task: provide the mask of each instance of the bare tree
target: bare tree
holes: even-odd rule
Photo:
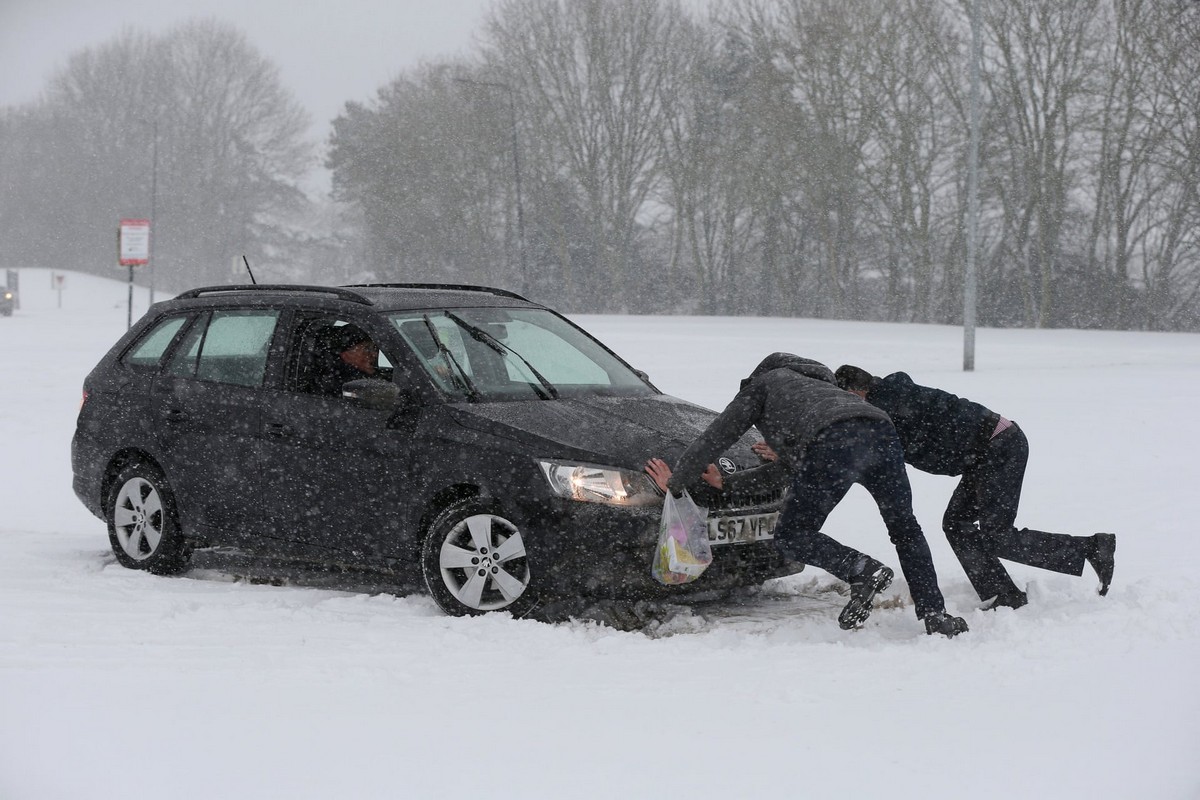
[[[1078,127],[1087,105],[1092,58],[1099,45],[1096,23],[1100,0],[999,0],[986,4],[983,19],[991,45],[983,80],[992,99],[993,142],[987,150],[989,175],[993,190],[1004,206],[1002,246],[993,255],[995,265],[1015,265],[1015,273],[1005,274],[1005,278],[1015,277],[1021,289],[1019,297],[998,297],[1000,302],[1019,302],[1024,308],[1024,323],[1039,326],[1055,323],[1055,278],[1064,259],[1063,232],[1083,153]]]
[[[797,139],[796,155],[802,189],[796,210],[812,233],[819,305],[815,312],[821,316],[850,316],[860,312],[862,275],[860,226],[867,192],[863,171],[865,152],[872,138],[873,110],[878,101],[865,77],[875,69],[877,54],[873,45],[881,34],[885,11],[884,6],[865,0],[787,0],[780,13],[775,59],[791,82],[791,98],[796,107],[795,127],[790,134]]]
[[[1200,97],[1195,88],[1194,70],[1200,56],[1200,8],[1193,2],[1176,0],[1153,5],[1132,22],[1138,27],[1140,45],[1154,52],[1153,95],[1155,99],[1152,130],[1155,143],[1161,129],[1161,146],[1154,147],[1154,165],[1165,185],[1149,199],[1146,219],[1156,221],[1153,232],[1139,241],[1136,258],[1140,266],[1139,282],[1145,294],[1144,315],[1147,326],[1159,329],[1200,328],[1200,143]]]
[[[335,121],[328,164],[333,169],[335,194],[363,211],[371,270],[380,278],[407,280],[478,281],[519,286],[513,238],[505,232],[513,230],[511,152],[503,108],[482,101],[462,77],[471,74],[466,64],[446,62],[424,66],[400,77],[381,90],[371,107],[351,103]],[[498,257],[508,241],[509,257]]]
[[[1136,325],[1137,299],[1131,281],[1136,279],[1137,254],[1160,224],[1150,212],[1170,180],[1154,163],[1169,127],[1162,124],[1163,98],[1157,95],[1154,78],[1157,31],[1153,30],[1163,21],[1145,0],[1115,0],[1099,8],[1108,34],[1098,54],[1094,111],[1082,121],[1095,168],[1082,175],[1082,185],[1089,194],[1091,209],[1086,241],[1086,256],[1073,287],[1076,291],[1076,325]]]
[[[147,216],[156,205],[154,225],[156,272],[164,286],[177,286],[228,279],[233,258],[244,253],[263,261],[277,256],[285,262],[289,235],[278,227],[279,218],[304,202],[296,184],[311,164],[311,145],[302,139],[307,122],[304,111],[279,84],[276,68],[259,55],[236,29],[211,20],[183,24],[158,38],[128,30],[105,45],[76,52],[51,80],[44,101],[28,116],[50,134],[39,147],[48,169],[23,201],[47,209],[47,215],[22,235],[40,238],[39,264],[82,266],[101,273],[114,268],[114,232],[121,216]]]
[[[307,114],[279,82],[277,68],[256,52],[237,29],[214,20],[199,20],[175,28],[163,39],[166,96],[159,93],[145,117],[159,120],[160,156],[166,168],[166,182],[159,181],[170,193],[171,202],[159,205],[170,222],[169,234],[176,247],[168,251],[178,269],[195,269],[195,255],[202,253],[222,268],[247,252],[258,257],[265,275],[273,254],[270,248],[273,216],[300,207],[304,199],[296,185],[312,164],[312,144],[302,139],[308,123]],[[224,271],[200,269],[218,278]]]
[[[537,133],[529,137],[535,181],[545,188],[571,186],[588,227],[585,252],[561,243],[556,249],[561,259],[560,285],[567,293],[583,301],[616,303],[625,307],[636,301],[635,265],[641,215],[657,181],[664,111],[662,91],[680,27],[681,10],[675,0],[506,0],[498,4],[489,19],[487,60],[518,95],[526,128]]]
[[[102,274],[116,267],[113,245],[118,218],[148,216],[152,199],[150,195],[152,123],[143,114],[155,89],[155,78],[146,68],[163,49],[150,37],[127,29],[107,44],[75,53],[50,82],[45,103],[33,110],[34,117],[45,121],[47,138],[40,148],[48,168],[25,201],[42,207],[47,215],[28,232],[37,236],[45,247],[36,263],[81,265]]]
[[[864,77],[870,102],[866,105],[872,136],[864,151],[864,174],[872,204],[882,212],[865,221],[876,242],[870,261],[882,278],[881,299],[889,320],[941,321],[946,310],[946,272],[955,269],[954,244],[956,239],[955,190],[967,128],[953,112],[953,103],[929,53],[934,47],[956,46],[958,37],[942,5],[934,0],[910,0],[889,6],[881,20],[876,49],[878,62]]]
[[[755,196],[765,190],[761,139],[752,120],[753,61],[747,50],[749,44],[739,32],[730,31],[723,36],[718,27],[689,23],[680,39],[677,68],[671,71],[664,97],[664,137],[660,167],[663,177],[661,197],[670,210],[671,256],[667,277],[670,285],[690,285],[692,295],[700,300],[702,309],[709,313],[741,312],[752,307],[758,277],[752,269],[752,248],[756,241]],[[683,263],[691,266],[686,272],[679,269]]]

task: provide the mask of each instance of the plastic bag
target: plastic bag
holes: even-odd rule
[[[708,537],[707,510],[696,505],[685,490],[681,498],[676,498],[668,491],[665,497],[658,541],[652,566],[652,576],[662,583],[670,585],[687,583],[696,580],[712,561],[712,552]]]

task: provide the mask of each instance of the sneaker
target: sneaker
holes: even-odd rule
[[[782,567],[788,575],[797,574],[805,570],[807,565],[803,562],[791,559],[785,556],[782,563]]]
[[[1011,592],[1004,592],[997,595],[990,604],[985,607],[988,610],[995,610],[1001,608],[1017,609],[1027,604],[1028,600],[1025,591],[1015,590]]]
[[[1098,533],[1091,536],[1086,555],[1086,560],[1094,569],[1100,581],[1099,594],[1104,597],[1107,593],[1113,576],[1115,564],[1115,534],[1107,533]]]
[[[872,562],[865,572],[850,581],[851,598],[839,616],[838,621],[841,628],[847,630],[861,627],[871,613],[873,600],[876,594],[886,589],[890,584],[894,576],[894,571],[878,562]]]
[[[964,619],[952,616],[944,611],[930,613],[924,617],[927,635],[938,633],[950,638],[968,631],[968,626]]]

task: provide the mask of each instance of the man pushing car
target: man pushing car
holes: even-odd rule
[[[1085,563],[1092,565],[1100,581],[1099,595],[1107,594],[1114,572],[1116,537],[1110,533],[1076,536],[1015,527],[1015,523],[1029,451],[1028,440],[1018,424],[979,404],[942,390],[917,384],[903,371],[881,378],[853,365],[842,365],[834,375],[839,386],[889,414],[903,445],[905,459],[917,469],[934,474],[962,477],[944,514],[943,528],[949,542],[981,600],[989,602],[989,608],[1020,608],[1028,602],[1026,592],[1018,588],[1002,565],[1001,558],[1064,574],[1082,576]]]
[[[787,353],[774,353],[763,360],[743,382],[733,401],[681,455],[673,470],[659,458],[650,459],[645,470],[663,491],[679,493],[698,478],[725,490],[749,490],[779,469],[789,472],[792,490],[775,532],[774,542],[787,558],[818,567],[850,584],[850,599],[838,618],[844,629],[859,628],[872,611],[874,597],[889,585],[895,573],[882,563],[827,536],[819,528],[855,482],[863,486],[874,498],[896,550],[919,617],[928,632],[952,637],[968,630],[964,619],[947,614],[928,545],[912,510],[912,497],[900,441],[886,413],[838,387],[831,369],[818,362]],[[753,425],[757,427],[778,455],[777,461],[723,478],[711,463]]]

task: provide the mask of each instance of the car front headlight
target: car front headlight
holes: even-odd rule
[[[538,461],[540,466],[553,492],[559,496],[580,501],[603,503],[626,506],[645,506],[656,505],[662,502],[662,497],[657,491],[649,477],[645,473],[605,466],[552,461]]]

